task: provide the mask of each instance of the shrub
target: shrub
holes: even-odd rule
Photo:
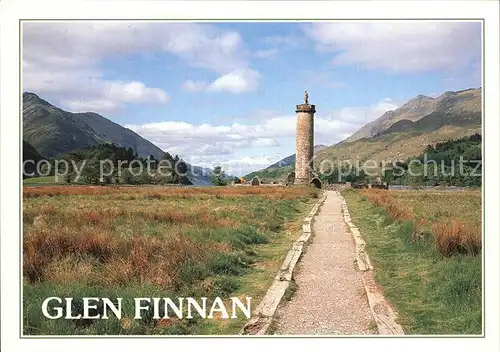
[[[237,290],[241,286],[239,282],[236,278],[227,276],[219,276],[221,277],[216,277],[211,288],[211,292],[210,293],[213,298],[219,296],[223,297],[228,295]]]
[[[213,256],[209,262],[208,267],[211,273],[215,275],[219,274],[228,275],[240,275],[247,271],[248,264],[243,261],[239,254],[235,253],[217,252]]]
[[[476,254],[480,252],[482,247],[481,232],[480,226],[468,224],[464,224],[457,219],[450,220],[446,219],[437,222],[432,226],[432,230],[437,248],[442,255],[446,256],[450,256],[454,254]]]
[[[243,227],[240,227],[237,232],[239,236],[245,244],[260,244],[267,243],[268,241],[267,237],[266,237],[258,232],[257,229],[256,229],[252,227],[247,226]]]

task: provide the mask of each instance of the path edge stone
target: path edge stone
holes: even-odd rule
[[[253,312],[252,316],[239,333],[239,335],[265,335],[273,319],[278,306],[291,282],[293,275],[293,271],[306,246],[307,242],[312,234],[312,226],[314,219],[320,208],[326,199],[326,191],[322,191],[319,199],[314,205],[302,222],[301,233],[297,240],[293,243],[292,247],[287,254],[276,276],[261,302]]]
[[[339,191],[336,191],[341,200],[341,205],[344,221],[352,234],[356,247],[356,259],[368,300],[370,310],[376,323],[380,335],[405,335],[403,328],[396,321],[398,317],[396,312],[387,301],[383,295],[381,290],[373,277],[373,267],[366,251],[366,243],[363,239],[359,230],[352,222],[346,201]]]

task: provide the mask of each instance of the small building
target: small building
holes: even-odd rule
[[[310,182],[310,184],[316,188],[321,189],[322,187],[322,183],[320,179],[316,177],[314,177]]]
[[[258,177],[256,176],[252,179],[251,184],[253,186],[260,186],[261,184],[261,183]]]

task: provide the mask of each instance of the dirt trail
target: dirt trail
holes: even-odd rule
[[[313,225],[313,238],[297,265],[294,277],[298,287],[291,300],[278,309],[276,317],[276,327],[275,334],[284,335],[315,335],[352,335],[377,334],[375,322],[370,310],[362,280],[355,261],[355,247],[352,236],[347,230],[341,210],[341,199],[335,191],[327,191],[327,197],[316,218]]]

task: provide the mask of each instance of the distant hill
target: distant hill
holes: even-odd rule
[[[243,178],[250,179],[257,175],[260,179],[264,180],[268,178],[273,179],[286,173],[287,174],[293,170],[295,166],[296,154],[292,154],[271,165],[264,169],[248,174]],[[315,145],[314,148],[314,154],[328,147],[325,145]]]
[[[364,126],[350,137],[343,141],[315,152],[315,167],[319,166],[323,160],[357,160],[364,161],[370,159],[378,161],[404,159],[421,154],[427,146],[453,139],[458,139],[481,132],[481,88],[452,92],[447,92],[436,98],[420,95],[412,99],[396,110],[386,112],[378,119]],[[252,177],[256,175],[262,178],[275,179],[284,179],[293,168],[293,163],[287,163],[287,161],[295,160],[295,155],[283,159],[285,165],[280,167],[278,162],[265,169],[250,174]]]
[[[152,155],[157,159],[161,159],[165,152],[161,149],[135,132],[120,125],[96,113],[91,112],[79,113],[73,113],[65,111],[49,103],[33,93],[25,92],[23,96],[23,139],[42,155],[48,158],[55,157],[74,150],[79,150],[106,143],[111,143],[123,147],[130,148],[141,157],[147,157]],[[195,184],[208,184],[211,176],[206,174],[199,176],[188,176],[195,179]]]
[[[274,168],[278,167],[294,165],[295,163],[296,157],[296,153],[292,155],[288,156],[277,162],[269,166],[268,168]],[[325,145],[315,145],[313,151],[315,154],[324,149],[328,147]]]

